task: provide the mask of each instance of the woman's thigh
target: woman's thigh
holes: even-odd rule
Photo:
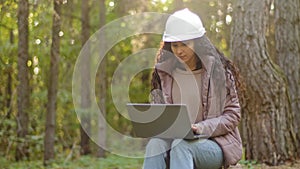
[[[146,157],[154,156],[162,154],[165,154],[169,149],[170,151],[172,140],[170,139],[163,139],[157,138],[153,138],[147,143],[146,150]]]

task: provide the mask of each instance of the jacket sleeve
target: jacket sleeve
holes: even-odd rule
[[[226,79],[227,91],[228,91],[226,97],[225,106],[223,111],[220,116],[207,119],[196,124],[198,129],[197,132],[208,135],[208,136],[213,137],[221,136],[233,131],[237,127],[239,123],[241,118],[239,101],[237,93],[235,86],[235,82],[231,73],[226,73],[228,74]]]

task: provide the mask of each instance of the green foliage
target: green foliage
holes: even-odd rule
[[[136,77],[132,79],[132,80],[129,87],[129,94],[130,102],[135,103],[147,103],[149,102],[150,86],[151,88],[150,80],[151,74],[153,70],[149,69],[144,71],[143,71],[136,75]]]

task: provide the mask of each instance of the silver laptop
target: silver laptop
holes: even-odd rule
[[[132,136],[142,138],[150,138],[154,137],[161,138],[177,139],[175,138],[184,139],[189,139],[208,138],[207,135],[201,134],[196,134],[192,131],[191,126],[191,122],[189,118],[186,105],[180,104],[148,104],[132,103],[128,103],[127,106],[128,114],[133,126],[133,132]]]

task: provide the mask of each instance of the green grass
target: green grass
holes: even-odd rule
[[[46,167],[43,166],[43,164],[42,160],[36,161],[28,161],[16,162],[12,162],[0,157],[0,169],[137,169],[141,168],[143,161],[143,159],[141,159],[127,158],[114,155],[110,155],[106,158],[97,158],[90,156],[82,156],[79,158],[66,161],[63,159],[57,159],[53,161],[52,161],[50,165]]]

